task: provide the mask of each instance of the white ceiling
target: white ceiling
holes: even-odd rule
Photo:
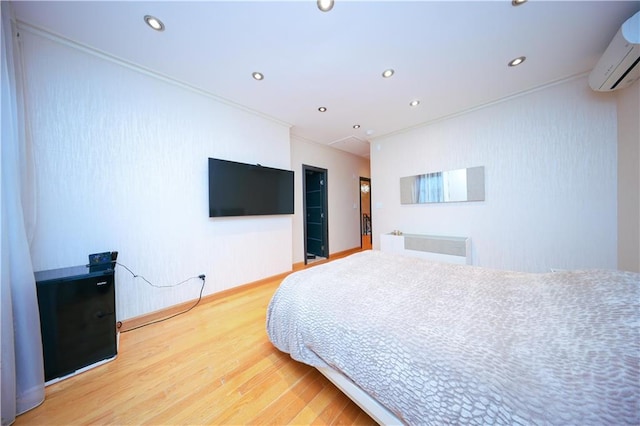
[[[515,8],[510,1],[337,1],[331,12],[318,11],[315,0],[292,1],[159,1],[14,2],[17,19],[193,86],[231,102],[292,125],[292,135],[368,157],[370,140],[582,73],[590,71],[622,23],[640,8],[640,1],[552,1],[532,0]],[[148,13],[165,22],[165,32],[152,31],[142,20]],[[507,62],[523,54],[527,59],[520,67],[508,68]],[[393,78],[383,79],[381,73],[388,68],[396,70]],[[255,70],[264,73],[264,81],[255,81],[251,75]],[[418,98],[422,103],[413,109],[408,102]],[[327,107],[327,112],[318,112],[319,106]]]

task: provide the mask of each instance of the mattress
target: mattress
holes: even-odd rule
[[[336,369],[406,424],[640,424],[640,274],[606,270],[574,271],[534,274],[441,263],[377,251],[367,251],[291,274],[284,280],[272,298],[267,311],[267,332],[273,344],[299,361],[314,366]]]

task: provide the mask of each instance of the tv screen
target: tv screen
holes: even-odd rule
[[[209,158],[209,217],[294,214],[294,172],[292,171],[241,163],[225,160]]]

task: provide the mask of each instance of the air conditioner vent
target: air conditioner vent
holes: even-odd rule
[[[638,12],[623,23],[600,59],[592,71],[589,76],[589,84],[592,89],[598,91],[611,91],[627,87],[640,79],[640,12]]]

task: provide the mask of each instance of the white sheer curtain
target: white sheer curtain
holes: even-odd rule
[[[443,202],[444,198],[443,179],[442,172],[437,172],[417,176],[415,189],[416,193],[416,198],[418,203]]]
[[[11,3],[2,0],[0,7],[2,30],[0,35],[2,48],[1,91],[1,146],[0,169],[2,182],[0,191],[1,219],[0,314],[2,323],[1,330],[0,374],[1,378],[1,425],[8,425],[14,422],[16,416],[40,404],[44,399],[44,372],[39,315],[35,283],[25,220],[25,208],[30,212],[34,203],[29,203],[31,189],[27,153],[26,129],[21,108],[21,92],[14,57],[11,14]]]

